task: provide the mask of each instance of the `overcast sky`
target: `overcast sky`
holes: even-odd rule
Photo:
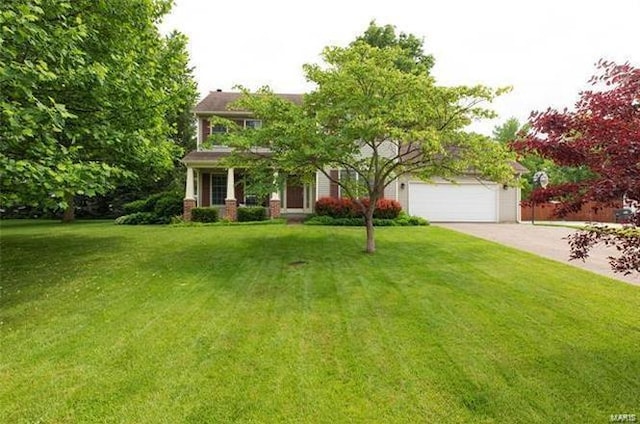
[[[162,23],[162,31],[177,30],[190,37],[189,53],[201,96],[218,88],[227,91],[240,84],[252,89],[268,84],[275,92],[298,93],[310,91],[314,87],[305,81],[302,69],[303,63],[320,63],[320,51],[327,45],[345,46],[364,31],[372,19],[380,25],[392,24],[399,30],[424,38],[425,52],[433,54],[436,62],[433,72],[440,85],[483,84],[493,86],[513,85],[513,91],[494,102],[493,107],[501,116],[496,120],[473,126],[476,130],[489,134],[494,126],[513,116],[525,122],[532,110],[543,110],[550,106],[560,108],[571,107],[595,69],[594,64],[600,58],[640,65],[640,0],[589,0],[577,1],[549,0],[524,1],[492,0],[391,1],[371,0],[367,1],[327,0],[321,2],[272,0],[216,1],[210,0],[176,0],[173,11]]]

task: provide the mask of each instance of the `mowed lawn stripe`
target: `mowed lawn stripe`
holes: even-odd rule
[[[640,295],[638,288],[548,260],[440,228],[377,228],[378,254],[363,254],[364,230],[359,228],[280,226],[123,227],[105,223],[82,223],[74,225],[2,222],[2,288],[0,294],[0,421],[115,422],[325,422],[329,421],[530,422],[607,420],[610,414],[634,411],[640,390],[639,330],[637,317]]]

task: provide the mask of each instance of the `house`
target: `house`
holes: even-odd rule
[[[240,93],[217,90],[211,92],[195,107],[194,112],[197,122],[197,149],[187,154],[182,160],[187,168],[186,190],[184,201],[184,219],[190,220],[192,207],[220,207],[220,216],[236,221],[238,206],[260,203],[269,208],[270,217],[278,217],[282,214],[308,214],[314,211],[315,201],[322,197],[341,197],[340,187],[318,171],[313,182],[304,182],[294,176],[288,176],[285,185],[278,191],[271,194],[268,200],[263,203],[247,192],[242,178],[248,170],[243,169],[225,168],[220,161],[231,153],[231,148],[221,145],[207,146],[205,142],[210,135],[227,130],[215,124],[213,117],[221,117],[232,121],[242,128],[256,127],[262,124],[247,112],[229,110],[229,105],[240,97]],[[409,214],[423,217],[433,222],[457,221],[462,222],[520,222],[520,189],[506,186],[489,181],[479,181],[471,176],[459,178],[455,184],[444,180],[438,180],[428,183],[405,175],[385,188],[384,197],[397,200]],[[277,94],[289,101],[300,104],[303,98],[302,94]],[[514,173],[527,172],[520,165],[514,164]],[[332,178],[340,177],[340,170],[332,170],[328,172]]]

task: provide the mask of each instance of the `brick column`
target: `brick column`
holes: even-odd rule
[[[229,220],[230,221],[237,221],[237,201],[234,199],[226,199],[225,202],[226,210],[226,214],[225,218]]]
[[[280,216],[281,208],[281,204],[279,199],[271,199],[269,203],[269,208],[270,218],[272,219],[279,218]]]
[[[192,218],[191,213],[192,209],[196,207],[196,200],[194,199],[184,199],[183,202],[183,219],[186,221],[191,221]]]

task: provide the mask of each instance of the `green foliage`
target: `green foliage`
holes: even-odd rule
[[[123,205],[123,209],[126,214],[130,214],[135,213],[148,211],[146,208],[147,200],[145,199],[139,199],[141,200],[136,200],[125,204]]]
[[[125,213],[130,214],[140,212],[146,212],[153,213],[159,217],[170,217],[182,214],[183,203],[182,196],[175,192],[163,192],[154,194],[144,199],[136,200],[123,205]]]
[[[197,222],[207,223],[216,222],[218,219],[218,214],[219,212],[217,208],[209,207],[196,207],[191,210],[192,221]]]
[[[144,199],[136,200],[122,205],[126,215],[116,218],[115,223],[127,225],[152,224],[165,224],[170,223],[173,218],[182,214],[183,201],[181,196],[174,192],[165,192],[152,195]]]
[[[169,193],[163,193],[163,195],[156,200],[153,211],[157,215],[163,217],[170,217],[182,215],[183,211],[183,198],[180,194],[173,192]]]
[[[276,96],[267,86],[253,93],[243,88],[244,95],[236,104],[237,108],[251,111],[264,122],[261,128],[230,134],[228,144],[237,149],[236,160],[253,167],[259,160],[265,168],[292,175],[322,172],[330,179],[329,169],[342,169],[364,183],[357,188],[340,180],[333,181],[351,198],[367,197],[373,200],[365,215],[370,221],[377,200],[384,197],[384,188],[401,176],[409,174],[427,180],[436,176],[451,177],[473,172],[479,177],[506,183],[513,182],[513,173],[508,161],[515,157],[505,147],[485,136],[467,131],[466,126],[479,119],[496,117],[494,111],[481,107],[508,90],[477,86],[440,87],[427,72],[432,62],[422,52],[422,42],[411,36],[396,36],[392,27],[379,28],[372,24],[370,31],[346,47],[326,47],[322,54],[324,65],[306,64],[303,68],[307,80],[315,84],[316,89],[305,96],[301,106]],[[367,252],[374,252],[373,232],[368,224]],[[270,155],[259,155],[257,147],[269,147]]]
[[[313,215],[304,220],[304,224],[309,225],[349,226],[365,226],[365,220],[361,217],[334,217],[327,215]],[[373,218],[373,225],[378,227],[389,226],[424,226],[429,225],[428,221],[419,217],[409,216],[403,213],[401,213],[398,217],[393,219],[383,218]]]
[[[522,199],[528,199],[534,187],[532,180],[534,174],[539,171],[544,171],[548,174],[549,178],[554,184],[573,183],[581,181],[589,178],[593,175],[586,166],[575,166],[573,167],[556,165],[553,161],[532,153],[527,153],[518,157],[518,162],[528,169],[527,173],[523,174],[521,181],[522,193]],[[493,139],[505,146],[510,147],[511,144],[523,138],[529,133],[531,126],[529,123],[522,124],[515,118],[511,116],[504,124],[494,127],[493,134]]]
[[[258,206],[253,207],[238,207],[237,212],[237,217],[239,222],[263,221],[266,220],[267,216],[266,212],[266,208]]]
[[[362,36],[357,37],[355,42],[352,45],[359,41],[363,41],[373,47],[383,49],[393,47],[399,47],[403,50],[405,54],[398,58],[395,64],[397,68],[405,72],[414,73],[429,73],[435,62],[434,56],[424,53],[423,41],[412,34],[401,33],[396,35],[395,27],[391,25],[380,26],[376,25],[375,21],[371,21],[368,28]]]
[[[115,219],[114,223],[117,225],[137,225],[160,224],[165,224],[169,223],[169,219],[164,217],[160,217],[155,214],[151,212],[138,212],[122,216]]]
[[[41,208],[67,208],[76,195],[90,197],[103,194],[125,183],[156,180],[172,169],[182,150],[174,143],[180,131],[187,133],[191,128],[180,123],[178,117],[191,108],[196,92],[188,62],[185,36],[175,33],[165,37],[158,34],[157,23],[170,9],[171,2],[163,0],[72,1],[68,0],[13,0],[4,5],[0,14],[0,136],[0,174],[0,204],[4,207],[15,205],[36,205]]]

